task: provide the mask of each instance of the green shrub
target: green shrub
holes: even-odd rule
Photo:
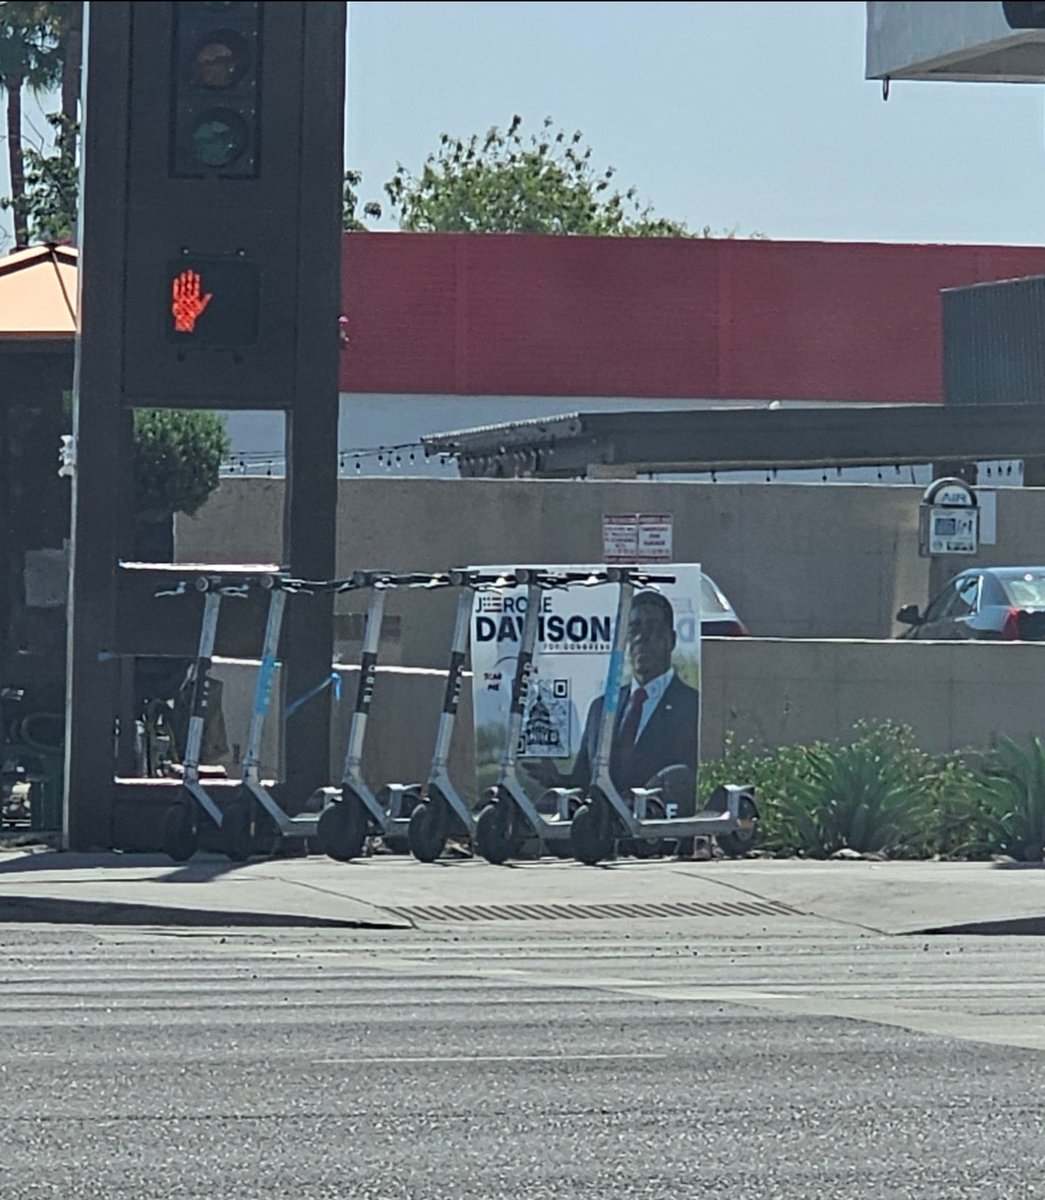
[[[792,840],[800,852],[811,857],[826,857],[844,848],[860,851],[892,852],[912,842],[918,832],[916,813],[926,805],[926,780],[920,772],[912,771],[892,730],[866,732],[848,746],[812,746],[807,750],[803,775],[782,803],[782,821],[792,830]]]
[[[721,782],[749,783],[756,787],[760,818],[760,846],[774,854],[826,857],[843,848],[908,857],[983,857],[992,851],[991,821],[975,786],[975,776],[959,755],[933,756],[915,747],[912,729],[889,722],[860,722],[854,728],[854,740],[847,744],[814,743],[765,753],[729,744],[724,758],[701,766],[701,791],[704,796]]]
[[[974,795],[980,808],[990,850],[1027,861],[1042,861],[1045,844],[1045,745],[1039,737],[1031,737],[1025,750],[1009,737],[1001,737],[994,748],[982,757]]]
[[[766,852],[789,856],[797,852],[790,833],[781,822],[781,808],[785,797],[796,785],[804,770],[805,747],[787,747],[771,752],[756,752],[748,745],[737,745],[727,734],[727,748],[723,758],[702,763],[699,776],[699,791],[703,800],[718,786],[729,783],[755,786],[760,819],[759,826],[758,847]]]

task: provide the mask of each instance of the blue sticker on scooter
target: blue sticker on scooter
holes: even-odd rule
[[[604,707],[607,712],[615,713],[619,706],[620,693],[624,662],[624,652],[620,650],[614,650],[610,652],[606,688],[604,694]]]
[[[254,715],[264,715],[268,711],[276,665],[276,659],[262,660],[256,689]]]

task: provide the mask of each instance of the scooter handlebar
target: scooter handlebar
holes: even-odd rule
[[[271,590],[278,588],[290,591],[310,591],[313,585],[308,581],[288,578],[274,574],[240,577],[201,574],[191,579],[182,579],[171,585],[157,588],[154,593],[155,597],[181,596],[192,593],[219,593],[225,597],[246,598],[252,589]]]
[[[349,578],[312,585],[317,590],[330,590],[340,593],[375,587],[395,588],[400,587],[418,587],[433,588],[449,586],[452,581],[450,575],[436,572],[420,573],[400,573],[372,570],[355,571]]]
[[[647,570],[636,566],[608,567],[606,573],[610,582],[622,583],[626,581],[639,586],[662,585],[674,584],[678,578],[674,575]]]
[[[194,591],[198,593],[219,592],[224,596],[243,598],[256,588],[267,590],[279,589],[292,593],[346,592],[375,587],[398,588],[418,588],[471,587],[477,589],[491,589],[532,585],[546,589],[628,582],[641,587],[675,583],[676,576],[632,566],[609,566],[599,569],[583,571],[566,569],[520,567],[497,572],[453,568],[447,572],[398,573],[372,570],[355,571],[349,578],[326,581],[316,581],[270,573],[253,576],[230,577],[204,574],[156,589],[156,597],[180,596]]]

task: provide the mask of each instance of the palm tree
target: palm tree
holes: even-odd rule
[[[62,157],[71,163],[75,160],[78,107],[80,93],[83,44],[83,0],[55,0],[37,5],[46,24],[59,61],[61,76],[61,126],[58,142]]]
[[[25,181],[22,136],[22,91],[25,86],[37,94],[54,88],[62,77],[53,24],[48,18],[45,5],[9,0],[0,4],[0,89],[7,93],[6,117],[10,182],[10,205],[13,211],[16,249],[28,245],[28,224],[25,209]]]

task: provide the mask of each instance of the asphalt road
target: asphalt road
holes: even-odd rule
[[[1045,1195],[1041,1130],[1045,1092],[1045,965],[1036,940],[887,938],[867,934],[718,940],[705,922],[571,921],[383,932],[130,930],[15,926],[0,929],[0,1196],[21,1198],[338,1197],[424,1200],[489,1197],[795,1198],[971,1197],[1004,1200]]]

